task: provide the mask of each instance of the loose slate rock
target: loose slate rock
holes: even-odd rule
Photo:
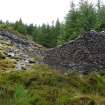
[[[43,47],[41,45],[37,44],[34,42],[25,38],[24,39],[22,35],[16,35],[8,31],[2,30],[0,30],[0,60],[5,59],[6,59],[7,62],[9,58],[9,61],[13,60],[16,61],[14,69],[19,70],[27,70],[31,69],[32,65],[36,64],[38,61],[39,65],[42,61],[42,60],[40,61],[34,58],[41,58],[44,56],[42,54],[43,50],[42,52]],[[9,66],[10,65],[12,64],[8,62]],[[7,69],[9,68],[4,67]],[[1,71],[1,67],[0,69]]]
[[[73,41],[57,47],[49,50],[46,52],[46,56],[44,58],[44,63],[49,65],[57,69],[66,70],[66,71],[71,70],[76,70],[82,73],[86,73],[90,72],[94,70],[97,71],[104,70],[105,68],[105,33],[101,32],[86,32],[78,38]]]

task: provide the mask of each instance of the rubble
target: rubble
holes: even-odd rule
[[[96,71],[104,70],[105,68],[105,33],[101,32],[95,32],[91,31],[93,32],[87,32],[82,35],[78,38],[61,46],[55,47],[57,48],[50,49],[48,50],[44,59],[45,64],[47,64],[57,69],[59,69],[69,71],[76,70],[82,73],[87,73],[95,70]]]
[[[0,31],[0,60],[1,58],[4,59],[14,60],[16,61],[15,68],[17,70],[25,70],[29,69],[32,65],[33,64],[38,63],[42,63],[42,59],[41,61],[37,59],[37,62],[36,59],[37,57],[41,57],[43,56],[42,53],[44,51],[41,51],[42,47],[42,46],[30,41],[25,39],[13,34],[13,33],[6,31]]]

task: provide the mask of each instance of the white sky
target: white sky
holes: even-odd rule
[[[70,8],[70,3],[72,0],[0,0],[0,19],[2,19],[4,21],[9,20],[11,22],[15,22],[15,21],[20,19],[20,18],[22,19],[24,23],[31,24],[31,23],[35,24],[40,25],[43,23],[49,23],[51,24],[54,19],[54,21],[58,18],[61,20],[59,21],[63,21],[64,18]],[[78,3],[79,0],[73,0],[74,2]],[[93,0],[91,1],[95,1],[97,0]]]

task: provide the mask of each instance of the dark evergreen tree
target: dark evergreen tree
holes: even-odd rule
[[[74,3],[71,3],[71,9],[67,15],[65,19],[66,20],[65,27],[65,33],[66,31],[65,37],[65,41],[71,40],[77,37],[81,32],[88,31],[92,29],[95,29],[96,19],[96,10],[91,3],[82,0],[80,3],[79,8],[75,8]]]
[[[27,31],[26,27],[23,23],[21,18],[20,20],[15,22],[14,27],[14,29],[23,34],[26,34],[27,32]]]

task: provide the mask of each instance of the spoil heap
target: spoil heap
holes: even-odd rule
[[[59,46],[55,48],[48,50],[46,55],[44,59],[44,62],[49,65],[53,67],[59,69],[72,71],[70,70],[76,70],[82,73],[86,73],[95,70],[97,71],[105,69],[105,32],[86,32],[78,38],[71,42],[65,44],[61,46]]]
[[[40,50],[44,48],[40,45],[36,44],[36,43],[24,38],[7,31],[0,31],[0,70],[26,70],[28,69],[33,65],[37,63],[40,64],[38,63],[42,63],[43,51],[44,50]]]

